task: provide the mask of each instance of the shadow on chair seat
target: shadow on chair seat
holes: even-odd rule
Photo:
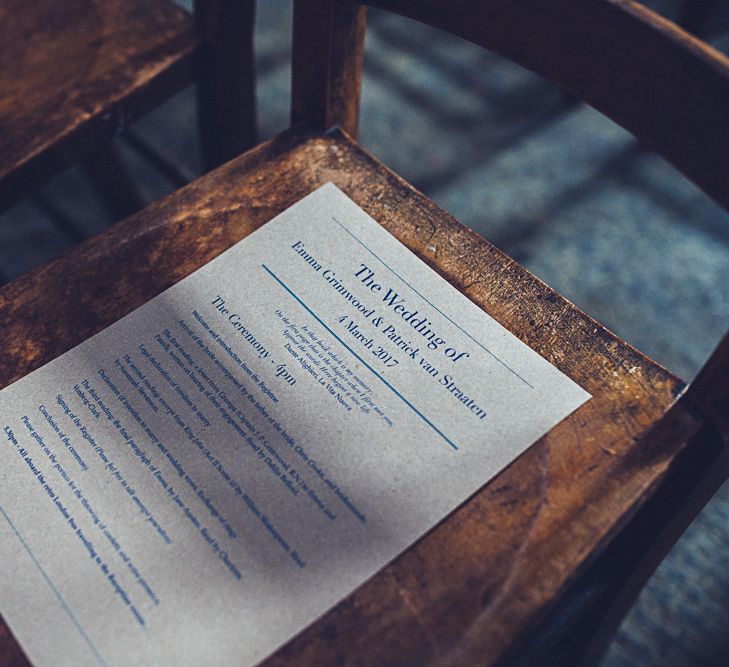
[[[163,291],[324,183],[332,181],[403,243],[501,323],[592,394],[594,398],[550,432],[452,516],[282,651],[300,664],[336,663],[345,654],[365,654],[372,665],[405,655],[415,663],[450,656],[468,662],[485,649],[493,658],[509,648],[515,635],[527,631],[573,579],[576,571],[616,532],[666,472],[679,448],[643,450],[638,437],[666,412],[684,383],[612,335],[490,244],[458,223],[338,131],[321,134],[294,129],[219,169],[2,289],[0,296],[1,365],[3,387],[58,356]]]

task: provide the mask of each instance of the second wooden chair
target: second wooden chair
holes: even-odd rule
[[[107,189],[124,186],[123,168],[107,141],[127,129],[131,123],[189,83],[198,81],[200,126],[205,166],[209,169],[241,153],[255,143],[255,100],[253,66],[254,0],[196,0],[194,17],[170,0],[71,0],[61,3],[54,0],[8,0],[0,5],[0,211],[34,190],[44,179],[80,158],[93,160],[89,175]],[[121,211],[132,208],[123,198],[131,198],[128,191],[113,199]]]

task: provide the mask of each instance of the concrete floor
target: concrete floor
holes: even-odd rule
[[[729,216],[660,159],[641,150],[632,137],[588,107],[576,103],[541,79],[472,45],[453,40],[440,32],[372,11],[368,31],[361,127],[361,144],[461,220],[486,237],[595,318],[683,378],[691,379],[729,324]],[[725,485],[661,566],[627,618],[602,665],[729,665],[729,486]],[[109,225],[114,219],[79,167],[51,179],[38,194],[0,217],[0,283],[12,279]],[[290,4],[287,0],[261,0],[258,25],[259,99],[262,138],[270,137],[288,125]],[[134,131],[174,161],[189,180],[199,174],[193,92],[187,89],[136,125]],[[146,201],[153,201],[176,187],[121,140],[116,141]],[[715,15],[707,26],[719,48],[729,46],[729,22],[725,12]],[[676,16],[681,3],[656,0],[650,4],[670,17]]]

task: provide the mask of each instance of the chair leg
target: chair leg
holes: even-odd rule
[[[553,652],[559,658],[548,663],[578,667],[589,667],[598,664],[626,614],[653,573],[694,518],[720,487],[729,473],[729,452],[721,438],[712,427],[704,427],[687,445],[669,472],[662,486],[626,527],[619,537],[593,565],[586,578],[603,584],[603,589],[562,641],[562,650]]]
[[[195,16],[200,29],[206,35],[207,41],[201,64],[202,70],[197,83],[198,118],[203,167],[207,171],[229,160],[256,144],[256,123],[254,57],[253,42],[255,19],[255,0],[195,0]]]
[[[680,536],[729,475],[729,452],[720,436],[713,428],[706,426],[693,436],[667,473],[660,487],[623,529],[610,546],[578,576],[546,618],[500,665],[506,667],[592,667],[598,664],[624,617],[657,567]]]

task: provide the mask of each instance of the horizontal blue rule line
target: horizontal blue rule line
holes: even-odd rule
[[[305,303],[277,276],[265,265],[265,264],[261,264],[262,268],[267,272],[303,307],[333,336],[358,360],[413,411],[417,415],[455,450],[460,448],[442,432],[437,427],[386,380],[352,349],[325,323],[313,312],[309,306]]]
[[[1,504],[0,510],[11,529],[25,550],[30,556],[37,568],[56,597],[83,639],[89,647],[100,665],[106,667],[107,663],[104,660],[94,644],[85,632],[66,602],[45,571],[31,549],[15,526]]]
[[[335,217],[331,217],[338,226],[348,234],[386,268],[439,313],[460,330],[464,334],[513,375],[533,390],[534,386],[524,378],[493,352],[487,348],[437,307],[400,275],[375,253],[350,230]]]

